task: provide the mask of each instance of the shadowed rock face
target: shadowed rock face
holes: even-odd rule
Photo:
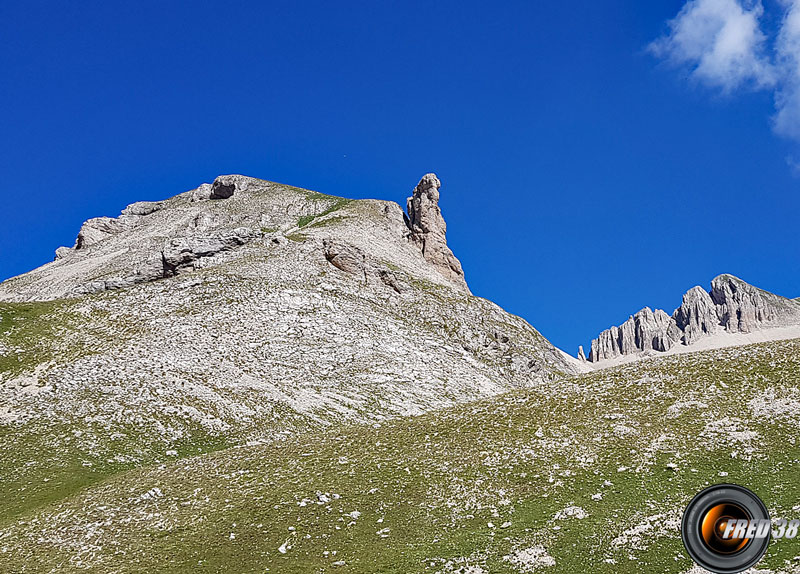
[[[682,304],[671,317],[661,310],[652,311],[647,307],[618,327],[613,327],[601,333],[592,343],[589,360],[595,362],[621,356],[651,351],[667,351],[675,345],[691,346],[699,340],[722,331],[730,333],[750,333],[758,330],[795,325],[800,325],[800,306],[797,300],[791,300],[759,289],[733,276],[725,274],[719,276],[712,281],[712,290],[708,292],[698,286],[692,288],[683,297]]]
[[[410,230],[409,240],[418,246],[426,260],[433,264],[442,274],[465,291],[469,292],[464,276],[461,264],[446,244],[446,225],[439,207],[439,191],[441,183],[434,173],[425,174],[414,190],[412,197],[408,198],[407,205],[408,216],[407,223]]]

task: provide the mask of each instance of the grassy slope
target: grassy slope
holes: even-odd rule
[[[58,501],[112,475],[140,466],[157,462],[163,457],[164,446],[141,428],[110,429],[101,424],[92,424],[78,417],[69,424],[55,424],[45,418],[37,418],[0,425],[0,526],[43,505]],[[20,375],[27,386],[13,392],[38,392],[42,383],[29,376],[35,367],[53,362],[67,362],[76,357],[100,350],[97,340],[107,340],[111,346],[124,340],[127,327],[117,320],[113,324],[114,338],[105,333],[91,333],[88,329],[93,323],[75,311],[72,300],[49,302],[19,303],[0,303],[0,343],[6,350],[0,357],[0,384],[17,386]],[[225,440],[195,429],[190,440],[170,445],[180,456],[190,456],[227,447]],[[0,414],[3,406],[0,395]]]
[[[800,414],[796,391],[800,380],[800,340],[657,359],[584,376],[541,389],[515,392],[490,400],[386,424],[379,428],[353,427],[322,434],[308,434],[279,446],[237,448],[176,462],[122,473],[0,526],[0,568],[30,572],[87,568],[91,571],[325,572],[520,572],[513,559],[526,549],[544,547],[555,562],[552,572],[684,572],[692,566],[682,549],[676,524],[683,506],[696,491],[709,484],[727,481],[749,486],[761,495],[776,515],[799,516],[800,486],[795,469],[800,453],[796,440]],[[800,552],[795,543],[773,543],[765,564],[777,569]],[[554,518],[572,505],[585,510],[586,518]],[[774,411],[765,417],[763,404]]]

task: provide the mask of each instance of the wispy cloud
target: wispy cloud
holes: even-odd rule
[[[688,0],[676,17],[668,22],[669,32],[648,46],[652,53],[677,66],[688,68],[692,78],[702,84],[729,93],[746,89],[770,90],[774,93],[776,113],[773,118],[773,126],[777,134],[800,141],[800,0],[779,0],[780,8],[783,12],[779,28],[769,36],[762,27],[764,8],[760,0]]]
[[[696,80],[727,91],[749,84],[759,87],[770,86],[774,83],[774,73],[772,65],[764,55],[766,38],[760,28],[759,21],[763,13],[763,6],[758,2],[747,9],[737,0],[690,0],[675,18],[669,22],[670,33],[650,45],[652,52],[678,65],[689,65]]]
[[[800,140],[800,0],[793,0],[789,2],[783,2],[787,9],[776,43],[776,62],[782,73],[782,80],[775,94],[777,112],[774,119],[774,127],[779,134]]]

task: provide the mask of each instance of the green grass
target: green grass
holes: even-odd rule
[[[0,303],[0,343],[10,348],[12,352],[0,356],[0,374],[14,375],[41,363],[48,359],[52,349],[52,344],[57,338],[62,329],[68,325],[75,317],[70,313],[68,304],[64,302],[33,302],[31,303]]]
[[[44,506],[24,519],[0,528],[0,557],[12,570],[24,564],[30,572],[77,568],[75,559],[90,571],[231,572],[454,572],[468,564],[493,573],[519,572],[506,557],[521,549],[542,545],[557,564],[536,572],[686,572],[691,566],[676,529],[652,530],[653,536],[617,544],[613,541],[648,518],[657,525],[680,517],[680,510],[699,489],[716,482],[736,482],[757,490],[770,508],[787,517],[800,499],[800,482],[796,478],[799,413],[789,409],[774,416],[758,416],[753,410],[765,396],[772,405],[792,404],[800,384],[800,341],[789,341],[640,362],[417,417],[390,421],[379,427],[346,427],[307,433],[273,446],[233,448],[172,463],[122,472]],[[796,544],[774,542],[762,567],[779,568],[798,553]],[[574,504],[589,513],[585,519],[553,519],[558,512]],[[730,421],[736,428],[720,431],[713,421]],[[157,487],[163,496],[144,500],[141,495]],[[318,493],[329,493],[321,505]]]
[[[322,196],[323,199],[334,199],[333,203],[321,212],[316,214],[303,216],[298,219],[297,226],[301,228],[306,226],[314,220],[325,216],[341,209],[353,201],[354,200],[343,198],[333,198],[333,196],[325,196],[321,194],[314,194],[317,196]],[[318,200],[315,196],[313,199]]]

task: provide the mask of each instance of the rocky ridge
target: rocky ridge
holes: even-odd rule
[[[694,287],[684,294],[681,305],[671,316],[662,310],[642,309],[619,326],[614,326],[600,334],[592,343],[588,361],[597,362],[628,355],[666,352],[678,346],[692,346],[702,339],[721,333],[736,334],[746,334],[789,326],[800,326],[800,305],[796,299],[792,300],[761,290],[732,275],[724,274],[713,279],[710,292],[699,286]]]

